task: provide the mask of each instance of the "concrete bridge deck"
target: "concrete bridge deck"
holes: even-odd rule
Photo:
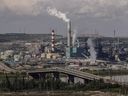
[[[75,76],[73,77],[78,77],[83,79],[94,80],[94,79],[97,80],[103,79],[103,80],[106,78],[99,76],[88,73],[76,70],[72,69],[62,68],[56,67],[54,68],[40,69],[35,70],[31,71],[28,71],[29,76],[30,75],[35,74],[48,73],[55,73],[56,72],[65,74]]]
[[[74,80],[72,78],[76,77],[86,80],[91,80],[89,81],[98,80],[102,80],[106,83],[117,84],[121,85],[125,85],[128,86],[128,84],[115,81],[114,81],[110,79],[104,78],[106,77],[99,76],[85,72],[84,72],[77,70],[66,68],[55,67],[53,68],[40,69],[32,70],[33,71],[28,71],[28,74],[34,78],[38,77],[39,79],[40,76],[44,76],[41,74],[48,73],[60,73],[64,74],[69,75],[69,78],[71,75],[71,78],[69,79]]]

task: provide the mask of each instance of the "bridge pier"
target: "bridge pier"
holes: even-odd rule
[[[68,83],[70,84],[74,84],[74,76],[72,75],[68,75]]]
[[[88,84],[89,82],[89,80],[85,79],[84,80],[84,84]]]
[[[46,76],[46,73],[38,73],[39,80],[40,79],[41,79],[45,80]]]
[[[54,72],[54,74],[53,72],[54,80],[59,80],[60,78],[59,76],[59,72]]]

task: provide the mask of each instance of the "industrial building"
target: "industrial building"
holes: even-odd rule
[[[83,56],[85,50],[84,47],[80,47],[79,44],[75,45],[77,44],[72,44],[76,42],[76,39],[75,41],[74,39],[75,42],[73,42],[73,37],[72,34],[73,34],[72,31],[73,33],[71,25],[71,21],[69,21],[68,24],[68,34],[67,38],[68,36],[67,41],[66,54],[66,58],[69,58],[67,59],[72,58],[85,58],[84,54]],[[78,41],[77,43],[79,43]]]

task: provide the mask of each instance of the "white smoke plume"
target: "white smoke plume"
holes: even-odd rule
[[[91,38],[90,37],[87,41],[87,43],[90,48],[89,52],[90,50],[90,61],[91,59],[90,63],[93,64],[95,63],[96,59],[96,53],[93,42]]]
[[[47,11],[51,16],[55,16],[60,19],[61,19],[66,22],[69,22],[71,20],[67,18],[66,14],[59,11],[55,8],[51,8],[49,7],[48,6]]]

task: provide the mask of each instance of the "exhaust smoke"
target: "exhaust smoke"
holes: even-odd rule
[[[62,11],[58,11],[56,8],[52,8],[48,7],[47,10],[48,14],[52,16],[54,16],[62,20],[67,23],[68,33],[68,37],[67,35],[68,39],[67,42],[68,40],[67,44],[69,48],[70,47],[72,46],[72,38],[71,34],[72,36],[71,32],[72,34],[71,29],[71,23],[70,19],[65,15],[67,14],[60,12]]]
[[[93,64],[95,63],[96,59],[96,53],[93,42],[91,38],[90,37],[87,41],[87,43],[90,48],[89,52],[90,50],[90,63]]]
[[[55,8],[51,8],[49,7],[48,6],[47,11],[51,16],[54,16],[58,18],[63,20],[63,21],[68,23],[68,22],[71,20],[67,18],[66,14],[59,11]]]

